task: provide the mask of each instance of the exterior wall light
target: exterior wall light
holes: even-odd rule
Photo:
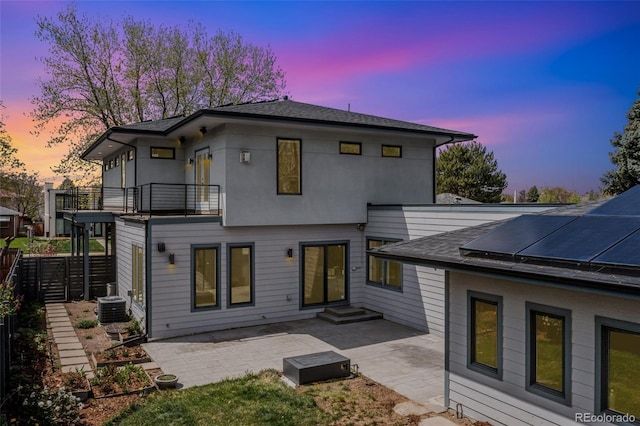
[[[292,258],[293,256],[293,250],[292,248],[288,248],[287,251],[287,256],[288,258]]]
[[[183,136],[182,135],[179,139],[179,143],[182,144],[184,144],[186,142],[186,138]]]
[[[241,150],[240,153],[240,163],[247,164],[251,163],[251,155],[250,151],[246,150]]]
[[[159,242],[157,246],[158,251],[162,253],[163,252],[165,251],[165,243],[163,242]]]
[[[206,154],[206,158],[210,160],[212,159],[212,152],[211,154],[210,152]]]
[[[194,159],[192,158],[188,158],[187,160],[187,164],[189,165],[193,165],[194,163]]]
[[[204,126],[199,129],[199,130],[202,135],[205,135],[207,132],[207,128]]]
[[[169,256],[169,264],[174,265],[175,263],[175,257],[174,253],[170,253]]]

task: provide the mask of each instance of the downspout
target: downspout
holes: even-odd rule
[[[444,145],[448,144],[454,141],[455,137],[451,136],[449,141],[445,142],[439,146],[435,144],[433,148],[432,163],[432,179],[433,185],[432,200],[432,204],[436,204],[437,196],[437,192],[436,169],[436,152],[438,147]]]
[[[151,226],[152,228],[151,218],[145,222],[145,278],[144,309],[145,313],[144,324],[144,336],[147,338],[152,336],[150,327],[151,323],[150,319],[152,314],[151,305],[151,300],[152,296],[151,291],[151,286],[152,270],[151,265],[152,261],[151,257],[152,253],[152,239]]]

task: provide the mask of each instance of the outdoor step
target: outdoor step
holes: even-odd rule
[[[330,322],[334,324],[345,324],[373,320],[382,319],[383,315],[380,313],[364,309],[362,309],[362,313],[358,314],[343,316],[338,316],[326,311],[317,314],[317,317],[323,320]]]
[[[348,306],[342,306],[340,307],[330,307],[326,308],[324,312],[331,315],[339,317],[345,317],[350,316],[361,315],[366,313],[366,309],[356,307]]]

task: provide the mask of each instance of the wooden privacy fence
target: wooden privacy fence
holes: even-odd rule
[[[45,302],[61,302],[82,298],[84,293],[83,267],[84,257],[78,256],[55,256],[53,257],[31,257],[22,259],[20,271],[23,289],[27,297]],[[89,299],[107,296],[107,284],[115,281],[115,267],[113,255],[93,255],[88,257],[89,263]]]
[[[11,362],[11,344],[15,334],[17,320],[16,315],[8,315],[6,316],[0,316],[0,401],[4,401],[8,391],[7,387]],[[7,246],[0,249],[0,281],[2,281],[3,285],[12,287],[14,295],[21,294],[20,283],[19,261],[21,257],[20,250],[10,249]]]

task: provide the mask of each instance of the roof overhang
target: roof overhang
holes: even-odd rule
[[[372,132],[370,133],[408,136],[431,141],[436,147],[448,144],[474,140],[477,136],[473,134],[452,131],[405,129],[369,124],[347,123],[336,121],[279,116],[232,111],[223,111],[212,109],[203,109],[177,121],[173,120],[163,129],[145,129],[128,126],[114,127],[108,130],[103,134],[80,155],[83,160],[101,160],[113,154],[126,146],[130,146],[135,150],[134,143],[140,137],[153,137],[174,139],[175,144],[179,144],[182,137],[189,139],[202,137],[199,128],[206,127],[209,131],[224,124],[239,123],[252,123],[258,125],[280,126],[296,128],[307,128],[311,127],[322,128],[340,129],[354,132]]]

